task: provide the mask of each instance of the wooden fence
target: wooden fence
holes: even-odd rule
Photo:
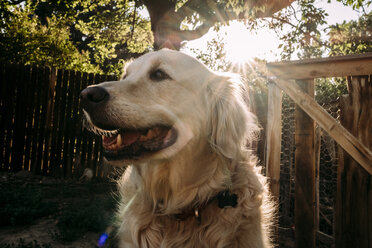
[[[53,68],[4,64],[0,64],[0,166],[1,170],[17,172],[23,169],[39,174],[61,177],[78,177],[86,167],[91,168],[97,175],[101,175],[103,169],[100,165],[100,139],[95,137],[83,129],[79,95],[81,90],[89,85],[115,79],[104,75],[97,75],[67,70],[58,70]]]
[[[271,74],[276,77],[269,86],[269,107],[267,125],[267,145],[266,168],[272,194],[279,199],[280,160],[281,138],[281,114],[282,90],[296,103],[295,118],[295,193],[294,227],[295,231],[295,247],[312,248],[316,247],[316,237],[328,239],[330,246],[343,247],[372,247],[372,103],[372,53],[361,55],[353,55],[329,58],[267,64]],[[337,194],[335,208],[335,238],[329,237],[318,231],[319,219],[319,201],[318,197],[319,169],[319,144],[315,132],[315,122],[335,140],[340,146],[337,183]],[[339,123],[320,106],[314,99],[314,78],[323,77],[347,77],[349,94],[341,99],[341,123]]]

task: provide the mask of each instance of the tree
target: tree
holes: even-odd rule
[[[340,55],[360,53],[372,52],[372,12],[361,16],[357,21],[343,22],[342,24],[338,24],[330,26],[330,30],[328,34],[329,38],[329,47],[330,51],[329,53],[331,56],[336,55]]]
[[[198,38],[205,34],[213,26],[218,23],[226,23],[231,20],[246,19],[252,19],[271,16],[276,12],[290,5],[295,0],[264,0],[260,1],[254,0],[202,0],[142,0],[150,15],[151,21],[151,29],[154,35],[154,48],[157,49],[161,47],[168,47],[179,50],[182,41],[191,40]],[[185,28],[184,22],[191,24],[192,29]]]
[[[0,11],[2,19],[0,23],[0,49],[1,53],[0,60],[27,64],[34,63],[62,68],[72,68],[78,70],[85,68],[91,72],[100,72],[120,75],[124,61],[128,58],[138,56],[149,50],[153,42],[153,38],[150,29],[150,22],[139,14],[143,7],[136,5],[134,0],[96,0],[92,1],[76,0],[54,0],[8,1],[0,0]],[[44,56],[25,44],[8,42],[16,36],[21,37],[47,53]],[[84,57],[84,61],[77,60],[73,65],[68,62],[72,52],[78,57]],[[58,47],[63,44],[68,44],[69,49],[58,49],[59,54],[49,55]],[[30,25],[34,27],[26,32],[21,31],[27,29],[21,27]],[[46,40],[59,39],[53,46]],[[40,35],[40,30],[44,30],[43,39],[37,39]],[[19,57],[11,56],[14,51],[18,51]],[[39,59],[31,60],[29,56],[25,56],[26,53]]]
[[[9,22],[2,24],[2,29],[7,32],[1,33],[0,46],[0,61],[10,63],[33,64],[41,66],[50,66],[68,69],[72,69],[87,72],[100,72],[99,67],[94,65],[90,61],[89,51],[83,51],[79,52],[78,50],[69,39],[69,29],[54,17],[46,19],[47,25],[41,25],[39,20],[35,17],[29,17],[30,11],[15,8],[12,13],[8,18]]]

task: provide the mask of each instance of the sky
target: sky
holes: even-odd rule
[[[255,57],[269,61],[276,61],[280,60],[278,46],[280,42],[274,31],[267,28],[263,28],[256,31],[249,31],[241,22],[234,21],[228,26],[221,28],[220,33],[223,37],[225,32],[227,34],[225,37],[227,55],[229,60],[234,61],[241,62],[253,59]],[[344,21],[357,20],[360,15],[358,12],[353,10],[352,7],[348,7],[338,2],[334,1],[327,3],[327,0],[320,0],[316,2],[316,6],[324,8],[329,15],[327,18],[328,25],[332,25],[337,23],[341,23]],[[186,49],[183,49],[184,52],[194,56],[190,48],[194,48],[205,49],[206,47],[207,41],[216,37],[217,33],[211,29],[206,35],[199,39],[187,42]],[[371,10],[372,8],[367,9]]]

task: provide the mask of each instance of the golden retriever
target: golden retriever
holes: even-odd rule
[[[248,143],[253,140],[258,129],[254,115],[248,109],[244,84],[237,77],[213,72],[193,58],[180,52],[164,49],[146,54],[132,62],[126,69],[125,76],[119,81],[107,82],[87,88],[81,92],[82,105],[90,130],[102,136],[105,157],[113,164],[128,167],[119,182],[121,201],[117,216],[119,247],[123,248],[138,247],[190,247],[194,248],[205,247],[215,248],[226,247],[272,247],[269,234],[272,205],[269,200],[263,177],[256,166],[255,158],[247,148]]]

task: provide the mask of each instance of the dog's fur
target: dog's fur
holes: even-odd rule
[[[273,207],[269,200],[264,178],[259,172],[260,168],[256,166],[256,160],[246,146],[254,139],[258,129],[255,118],[248,110],[244,83],[234,76],[212,72],[196,60],[182,53],[169,50],[161,50],[156,52],[149,53],[137,59],[128,66],[125,77],[120,81],[103,83],[98,86],[105,88],[110,95],[110,99],[102,112],[103,118],[120,127],[143,128],[158,124],[170,125],[177,130],[178,136],[175,144],[158,152],[144,156],[139,159],[113,161],[117,165],[122,166],[130,164],[119,182],[121,201],[117,217],[118,225],[118,235],[121,248],[140,247],[272,247],[269,236],[271,214]],[[238,204],[236,208],[219,208],[216,202],[210,200],[223,190],[229,190],[238,196]],[[204,204],[200,210],[201,222],[193,215],[178,221],[174,216],[188,210],[192,210]],[[159,68],[169,76],[161,80],[151,80],[150,73]]]

